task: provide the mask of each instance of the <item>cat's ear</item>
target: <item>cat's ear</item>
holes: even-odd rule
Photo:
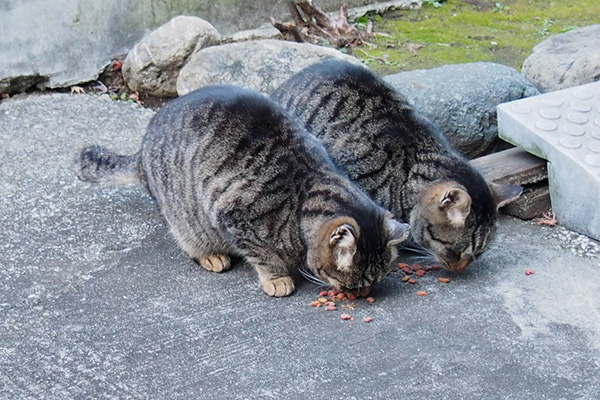
[[[402,223],[391,218],[390,217],[387,221],[388,235],[388,246],[394,246],[404,242],[408,239],[410,233],[408,224]]]
[[[497,210],[505,205],[510,203],[516,200],[520,196],[523,191],[523,187],[518,185],[510,184],[501,184],[492,182],[488,182],[488,186],[490,190],[492,196]]]
[[[463,227],[471,209],[471,197],[466,191],[460,188],[455,187],[446,191],[441,197],[439,206],[442,209],[451,225],[455,227]]]
[[[357,234],[355,229],[350,223],[343,223],[335,227],[331,235],[329,243],[333,253],[337,268],[341,271],[349,271],[353,263],[353,257],[357,250]]]

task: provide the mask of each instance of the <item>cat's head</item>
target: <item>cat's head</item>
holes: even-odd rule
[[[353,218],[346,216],[333,218],[322,224],[318,231],[308,258],[308,265],[312,273],[321,281],[341,291],[352,293],[358,296],[367,296],[370,292],[373,285],[381,280],[391,271],[392,263],[397,258],[397,245],[405,241],[409,236],[408,225],[399,222],[391,218],[391,214],[387,213],[378,221],[366,221],[362,226]]]
[[[484,251],[491,241],[496,230],[497,210],[520,195],[522,187],[514,185],[501,185],[490,183],[477,194],[477,198],[472,198],[465,187],[455,181],[440,181],[432,184],[425,189],[421,197],[421,202],[412,210],[410,218],[411,234],[414,241],[418,244],[433,252],[438,262],[447,269],[452,271],[461,272]]]

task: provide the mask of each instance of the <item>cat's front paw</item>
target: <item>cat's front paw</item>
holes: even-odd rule
[[[213,255],[206,258],[194,259],[200,265],[207,270],[213,272],[223,272],[231,267],[231,262],[230,258],[226,255],[219,254],[217,255]]]
[[[288,296],[294,291],[295,287],[294,283],[291,277],[279,277],[281,278],[268,279],[262,282],[262,288],[269,296],[280,297]]]

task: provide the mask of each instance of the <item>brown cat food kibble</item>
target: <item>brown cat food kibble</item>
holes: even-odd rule
[[[337,309],[338,308],[334,305],[330,306],[327,306],[325,309],[325,311],[336,311]]]
[[[311,304],[311,306],[316,307],[321,307],[322,305],[322,303],[318,301],[313,301]]]
[[[426,271],[423,269],[417,269],[416,272],[415,271],[417,277],[422,277],[426,275]]]
[[[416,279],[412,278],[414,279],[409,279],[408,282],[410,284],[415,284],[417,283],[417,279]]]
[[[375,298],[370,296],[371,297],[367,297],[365,300],[370,303],[374,303],[376,301]]]
[[[439,277],[438,280],[443,283],[449,283],[450,281],[450,279],[449,278]]]
[[[343,320],[350,320],[352,317],[348,314],[344,313],[340,315],[340,318]]]
[[[417,294],[419,296],[426,296],[429,294],[425,291],[418,291]]]
[[[348,293],[346,297],[350,300],[354,300],[358,297],[357,296],[351,293]]]
[[[402,279],[403,282],[408,282],[411,278],[408,276],[404,276]]]
[[[365,323],[369,323],[373,321],[373,317],[367,316],[368,317],[364,317],[363,320]]]

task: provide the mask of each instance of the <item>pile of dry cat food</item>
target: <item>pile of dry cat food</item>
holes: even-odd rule
[[[415,284],[418,282],[418,278],[424,277],[428,272],[438,271],[442,269],[442,267],[438,265],[428,266],[422,266],[419,264],[415,264],[411,265],[404,263],[399,263],[398,267],[400,271],[404,272],[405,275],[402,279],[402,281],[411,284]],[[438,280],[443,283],[449,283],[451,279],[443,277],[439,277]],[[428,293],[425,291],[417,291],[417,296],[426,296]]]
[[[318,300],[312,301],[311,306],[318,308],[322,308],[326,311],[338,311],[338,309],[344,309],[350,311],[354,311],[357,306],[358,297],[350,293],[344,293],[334,289],[320,291]],[[443,268],[439,265],[429,266],[422,266],[419,264],[410,265],[405,263],[398,263],[398,271],[402,271],[405,274],[401,281],[411,284],[416,284],[419,278],[423,277],[428,273],[441,270]],[[343,320],[354,321],[354,317],[347,313],[342,313],[339,317]],[[438,277],[438,280],[443,283],[449,283],[451,279],[443,277]],[[372,316],[365,316],[362,320],[367,323],[374,321]],[[377,301],[372,297],[367,297],[363,300],[371,304]],[[425,291],[416,291],[417,296],[426,296],[429,294]]]
[[[311,303],[311,306],[318,308],[324,308],[325,311],[336,311],[339,309],[345,309],[349,311],[354,311],[357,306],[356,302],[358,299],[354,294],[341,292],[334,289],[324,290],[319,293],[319,298]],[[354,321],[354,317],[347,313],[341,313],[340,318],[344,320]],[[369,316],[363,317],[363,322],[369,323],[373,321],[373,317]],[[374,303],[376,300],[372,297],[366,297],[364,300],[368,303]]]

